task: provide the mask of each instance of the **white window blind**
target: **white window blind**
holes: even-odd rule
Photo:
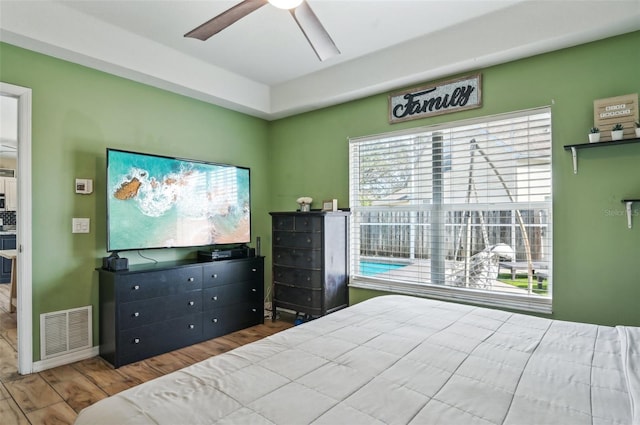
[[[351,286],[459,300],[532,311],[549,312],[551,308],[552,283],[551,150],[551,114],[548,107],[486,118],[350,140]]]

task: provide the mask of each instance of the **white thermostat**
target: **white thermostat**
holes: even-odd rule
[[[80,194],[91,194],[93,191],[93,181],[90,179],[76,179],[75,182],[75,193]]]

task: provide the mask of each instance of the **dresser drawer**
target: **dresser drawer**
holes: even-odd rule
[[[249,259],[251,260],[229,261],[213,262],[204,264],[203,267],[204,280],[203,285],[204,288],[220,285],[226,285],[234,282],[255,281],[259,280],[262,285],[263,281],[263,262],[259,259]]]
[[[272,226],[273,230],[283,230],[294,231],[294,225],[295,221],[293,216],[274,216],[272,220]]]
[[[197,267],[187,267],[171,270],[166,270],[144,273],[137,273],[119,276],[116,283],[118,296],[120,302],[127,302],[131,301],[178,294],[190,291],[196,291],[202,289],[202,268]]]
[[[123,330],[118,337],[120,364],[125,364],[190,345],[201,340],[202,336],[202,314],[195,314],[166,321],[127,330]]]
[[[273,232],[273,246],[299,248],[320,249],[322,246],[322,235],[308,232],[287,232],[279,231],[277,232]]]
[[[257,304],[261,304],[263,293],[262,282],[247,282],[243,283],[235,283],[227,285],[219,285],[209,288],[203,289],[203,308],[205,311],[230,305],[249,302]]]
[[[295,216],[294,229],[297,232],[321,232],[323,227],[323,218],[316,216],[306,216],[303,214]]]
[[[127,329],[141,326],[182,316],[198,313],[202,310],[202,294],[198,291],[191,291],[181,294],[124,303],[120,304],[118,316],[120,329]]]
[[[214,309],[203,313],[203,339],[209,339],[214,338],[240,329],[259,324],[264,322],[264,311],[262,303],[242,303]]]
[[[323,289],[323,279],[321,270],[306,269],[302,269],[278,266],[277,265],[273,267],[273,278],[275,283],[281,283],[293,286],[315,289]]]
[[[288,307],[294,310],[299,310],[308,311],[311,309],[317,309],[319,312],[322,307],[322,291],[288,286],[284,285],[274,284],[274,297],[278,305]]]
[[[322,232],[323,218],[318,216],[306,215],[303,213],[296,215],[281,215],[273,216],[272,223],[272,230],[280,230],[302,232]]]
[[[273,261],[274,265],[279,265],[292,267],[311,268],[322,268],[322,252],[318,250],[300,249],[293,249],[273,246]]]

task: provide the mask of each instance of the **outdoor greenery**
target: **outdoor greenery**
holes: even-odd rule
[[[521,275],[517,274],[516,276],[516,280],[512,280],[510,274],[506,273],[501,273],[497,276],[499,281],[525,290],[528,288],[528,279],[526,274]],[[533,293],[542,295],[546,295],[548,292],[547,283],[547,279],[544,279],[542,285],[542,289],[538,289],[538,283],[536,278],[534,276],[533,283]]]

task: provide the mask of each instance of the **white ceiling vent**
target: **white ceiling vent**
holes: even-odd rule
[[[87,306],[74,309],[46,313],[40,315],[41,340],[41,359],[45,359],[73,352],[78,350],[91,348],[92,344],[92,306]]]

